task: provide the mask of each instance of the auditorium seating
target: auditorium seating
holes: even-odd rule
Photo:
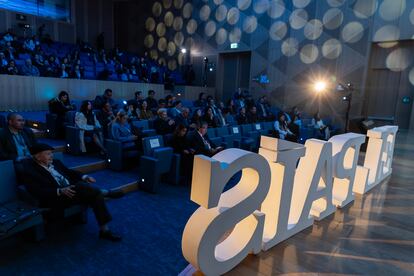
[[[34,205],[23,201],[18,196],[17,184],[13,161],[8,160],[0,162],[0,240],[22,232],[26,230],[31,230],[35,240],[40,240],[44,238],[43,221],[41,210]]]
[[[175,184],[179,184],[180,160],[180,155],[174,154],[172,147],[164,147],[164,140],[162,136],[153,136],[149,137],[142,138],[143,146],[143,154],[140,159],[140,163],[139,174],[141,178],[140,187],[141,189],[155,194],[159,188],[162,175],[167,177],[168,182]]]

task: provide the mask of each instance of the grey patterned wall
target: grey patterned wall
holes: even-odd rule
[[[172,17],[169,21],[173,22],[172,28],[166,37],[175,37],[167,43],[167,58],[182,60],[177,50],[172,56],[168,49],[182,47],[190,48],[192,56],[211,55],[231,51],[230,43],[238,43],[238,51],[248,50],[252,52],[251,63],[251,80],[261,74],[267,74],[270,84],[261,84],[251,81],[250,90],[256,97],[267,93],[274,103],[286,108],[296,105],[309,112],[318,109],[317,99],[308,85],[315,79],[322,78],[331,80],[333,85],[338,82],[353,82],[356,89],[353,100],[352,115],[361,115],[364,88],[370,49],[372,41],[381,42],[382,47],[393,48],[385,59],[386,67],[396,71],[409,70],[410,81],[414,86],[414,71],[410,52],[398,48],[397,40],[412,39],[414,34],[414,1],[408,0],[224,0],[195,0],[187,2],[176,0],[170,6],[177,7],[175,2],[182,3],[183,8],[174,10]],[[339,122],[343,115],[346,107],[341,96],[332,92],[324,96],[322,103],[323,114],[336,114]],[[153,10],[161,15],[151,17],[155,22],[147,25],[154,25],[157,33],[162,20],[167,21],[168,5],[171,1],[155,2]],[[178,17],[184,17],[184,7],[188,13],[192,9],[191,18],[184,18],[182,30],[177,31],[173,24]],[[154,39],[153,45],[163,43],[151,32]],[[164,58],[157,50],[158,56]],[[147,47],[151,44],[146,41]],[[152,45],[152,51],[156,51]]]

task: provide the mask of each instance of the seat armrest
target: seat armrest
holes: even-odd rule
[[[35,198],[29,193],[24,185],[18,185],[17,188],[17,194],[19,199],[29,204],[37,207],[38,205],[39,207],[39,201]]]

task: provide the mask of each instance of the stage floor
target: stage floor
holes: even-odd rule
[[[414,134],[401,131],[397,134],[392,176],[362,197],[357,197],[354,202],[343,209],[339,209],[331,216],[315,224],[311,227],[267,251],[255,256],[249,256],[227,275],[275,275],[279,274],[300,275],[334,274],[381,275],[414,275]]]

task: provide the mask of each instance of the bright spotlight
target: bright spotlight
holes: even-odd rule
[[[315,92],[320,93],[326,90],[327,86],[327,83],[324,81],[318,81],[314,83],[314,88]]]
[[[185,54],[187,51],[184,47],[182,50],[181,48],[181,53]]]

